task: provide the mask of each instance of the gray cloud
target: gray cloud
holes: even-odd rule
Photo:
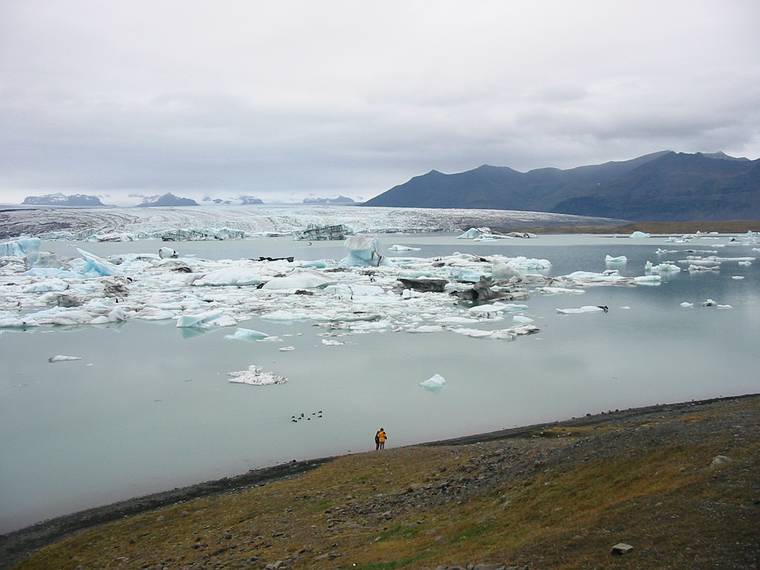
[[[504,164],[523,169],[550,165],[562,167],[628,157],[666,148],[686,151],[717,150],[754,157],[760,155],[760,40],[753,27],[760,18],[757,2],[605,2],[391,2],[372,4],[345,1],[257,3],[233,0],[222,5],[198,1],[107,3],[80,0],[58,3],[30,0],[0,5],[0,201],[14,201],[33,191],[73,190],[108,194],[117,201],[171,190],[195,197],[252,194],[266,198],[338,193],[371,196],[426,170],[457,171],[484,163]]]

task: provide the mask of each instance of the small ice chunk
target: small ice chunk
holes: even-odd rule
[[[294,351],[296,347],[292,346],[284,346],[279,348],[279,351],[284,352]]]
[[[694,305],[693,303],[684,301],[680,303],[680,307],[685,308],[690,308],[694,307]]]
[[[742,280],[746,277],[743,276],[735,275],[731,277],[731,279],[736,280]]]
[[[605,257],[605,263],[608,265],[622,265],[626,264],[628,260],[625,255],[617,256],[612,256],[608,254]]]
[[[401,252],[404,251],[420,251],[420,248],[418,248],[402,245],[395,244],[387,248],[391,251]]]
[[[573,294],[578,295],[587,293],[582,289],[574,289],[561,287],[547,286],[538,288],[538,291],[544,294],[550,295],[565,294]]]
[[[249,342],[261,340],[268,338],[270,336],[266,333],[259,331],[251,329],[243,328],[237,328],[235,332],[229,335],[226,335],[225,338],[234,340],[238,340],[249,341]]]
[[[661,264],[654,264],[648,260],[645,265],[645,273],[648,274],[666,275],[678,273],[682,270],[676,265],[671,263],[665,262]]]
[[[647,238],[651,237],[651,234],[645,232],[639,231],[635,231],[631,233],[629,237],[633,239],[638,239]]]
[[[170,259],[179,257],[177,251],[171,248],[167,247],[161,247],[158,251],[159,258],[164,259]]]
[[[442,332],[446,329],[439,325],[422,325],[406,329],[406,332],[413,333],[433,333]]]
[[[717,305],[717,303],[712,299],[709,298],[704,301],[703,301],[701,305],[704,307],[713,307]]]
[[[445,378],[438,374],[434,374],[433,376],[424,381],[419,383],[420,386],[426,389],[433,391],[439,390],[445,386],[446,382]]]
[[[733,306],[729,304],[718,304],[717,307],[717,309],[728,310],[733,309]]]
[[[514,315],[513,318],[513,322],[520,324],[529,324],[534,322],[534,319],[531,318],[527,316],[521,315]]]
[[[478,329],[466,328],[462,327],[452,329],[452,332],[465,336],[468,336],[474,338],[481,338],[490,337],[493,333],[493,331],[484,330]]]
[[[738,261],[738,265],[745,266],[751,266],[752,264],[752,262],[747,260],[742,260],[744,261]]]
[[[54,355],[56,356],[49,357],[48,360],[49,363],[64,362],[82,360],[82,357],[77,356],[61,355]]]
[[[283,376],[270,372],[265,371],[255,365],[251,365],[247,370],[232,372],[228,374],[230,377],[229,382],[260,386],[266,385],[283,384],[287,382],[287,378]]]
[[[620,306],[620,309],[623,310],[629,310],[632,308],[629,306]]]
[[[178,317],[176,326],[179,328],[186,328],[203,327],[207,326],[212,322],[223,317],[223,311],[208,311],[192,315],[182,315]]]
[[[634,282],[638,285],[656,286],[661,284],[661,276],[656,274],[649,275],[639,276],[634,277]]]
[[[583,306],[576,308],[566,308],[562,309],[558,308],[556,309],[557,313],[562,314],[575,314],[594,313],[598,313],[605,312],[603,308],[599,306]]]
[[[340,346],[344,345],[344,343],[340,341],[332,339],[322,339],[321,341],[322,345],[327,346]]]

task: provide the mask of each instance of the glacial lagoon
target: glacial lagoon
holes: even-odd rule
[[[414,333],[394,330],[339,336],[341,345],[324,345],[326,329],[311,321],[274,321],[255,317],[236,325],[277,335],[281,342],[241,342],[225,338],[235,327],[214,327],[197,331],[177,328],[174,320],[140,321],[70,327],[41,327],[0,332],[0,533],[53,516],[122,499],[291,460],[371,449],[373,432],[381,425],[388,431],[390,447],[640,405],[760,392],[760,262],[744,265],[724,261],[718,271],[682,272],[663,278],[660,286],[586,286],[582,295],[546,295],[531,291],[521,314],[532,318],[541,332],[507,341],[473,338],[451,332]],[[605,255],[627,255],[628,263],[618,269],[622,276],[643,276],[645,261],[683,260],[688,249],[713,250],[726,257],[757,257],[756,245],[730,243],[726,237],[708,237],[677,245],[658,238],[637,240],[597,236],[542,236],[532,240],[466,241],[449,236],[381,236],[384,254],[425,258],[462,253],[548,259],[553,277],[577,271],[605,271]],[[171,243],[184,257],[222,259],[291,256],[301,260],[340,259],[345,253],[342,243],[304,243],[284,237],[238,241]],[[160,241],[121,243],[44,242],[43,249],[74,257],[74,245],[100,256],[157,251]],[[264,386],[231,384],[227,373],[246,369],[251,363],[289,378],[287,384]],[[556,308],[607,305],[608,313],[559,315]],[[443,390],[428,391],[418,385],[437,373],[448,380]],[[512,313],[477,325],[481,329],[513,327]],[[78,361],[49,363],[48,357],[59,354],[80,356]],[[394,243],[421,249],[398,254],[386,251]],[[733,308],[701,307],[706,298]],[[657,256],[658,247],[679,252]],[[302,413],[310,420],[290,421]]]

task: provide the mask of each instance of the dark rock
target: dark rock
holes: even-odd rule
[[[399,278],[398,281],[402,284],[404,288],[422,292],[443,292],[448,281],[444,279],[424,278],[419,279],[405,278]]]

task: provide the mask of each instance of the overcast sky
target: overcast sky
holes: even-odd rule
[[[135,203],[128,195],[170,191],[191,197],[253,195],[287,200],[314,194],[370,197],[431,168],[451,173],[487,163],[525,169],[544,166],[565,167],[631,157],[660,149],[724,151],[757,159],[760,152],[760,1],[683,1],[432,1],[161,1],[0,0],[0,202],[18,201],[27,194],[56,191],[100,194],[113,203]]]

